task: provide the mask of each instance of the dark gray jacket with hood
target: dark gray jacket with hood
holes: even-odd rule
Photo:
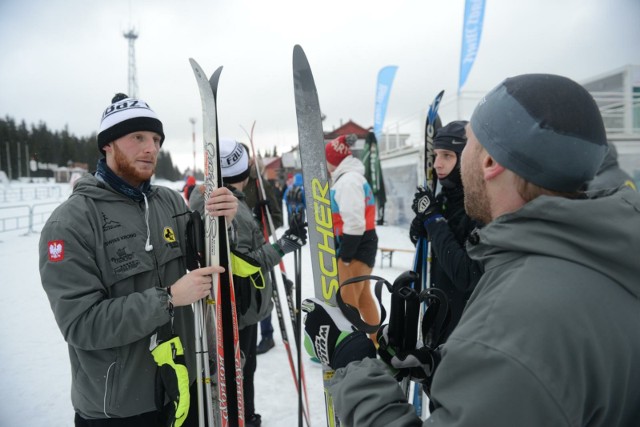
[[[55,318],[68,346],[71,363],[72,381],[71,396],[74,409],[84,418],[127,417],[155,410],[154,389],[156,366],[149,349],[151,335],[170,320],[166,287],[171,285],[186,273],[184,239],[187,216],[175,216],[188,210],[178,192],[162,187],[152,186],[146,211],[144,201],[137,202],[117,192],[91,175],[86,175],[78,181],[70,198],[54,211],[42,232],[39,247],[41,280],[50,302]],[[193,314],[190,306],[175,308],[174,329],[181,339],[191,382],[195,377],[195,360]],[[153,250],[145,251],[148,231]]]
[[[588,200],[574,200],[545,196],[539,197],[515,212],[501,216],[479,231],[467,246],[470,257],[484,262],[485,271],[471,297],[459,324],[442,348],[442,360],[433,379],[431,396],[436,409],[426,421],[419,420],[381,361],[369,359],[351,364],[337,371],[330,387],[337,413],[347,426],[440,426],[599,427],[640,425],[640,194],[624,187],[615,193]]]

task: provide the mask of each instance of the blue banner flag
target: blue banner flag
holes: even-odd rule
[[[397,66],[386,66],[379,71],[377,85],[375,102],[374,125],[374,134],[378,137],[380,137],[385,117],[390,92],[397,68]]]
[[[481,37],[485,5],[485,0],[466,0],[465,7],[464,22],[462,38],[462,44],[460,64],[460,71],[458,91],[463,87],[477,55]]]

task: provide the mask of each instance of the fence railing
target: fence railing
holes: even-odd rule
[[[0,233],[4,232],[20,230],[26,230],[26,234],[36,232],[36,226],[43,225],[47,220],[51,214],[60,204],[60,202],[45,202],[28,205],[17,205],[4,207],[0,205]]]
[[[34,200],[42,200],[62,197],[62,190],[60,186],[44,186],[32,187],[26,186],[28,187],[8,188],[0,188],[0,200],[3,202],[20,202]]]

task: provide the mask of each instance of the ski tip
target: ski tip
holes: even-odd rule
[[[310,66],[308,60],[304,51],[300,45],[295,45],[293,52],[293,67],[294,71],[297,70],[303,70],[308,69],[310,72]]]
[[[194,58],[189,58],[189,61],[191,66],[194,73],[198,79],[202,78],[206,79],[204,72],[201,67]]]
[[[304,63],[308,63],[305,52],[304,52],[303,48],[299,45],[295,45],[294,47],[293,54],[293,60],[294,64],[297,62]]]
[[[224,66],[219,66],[214,72],[209,79],[210,83],[216,82],[219,80],[223,67]]]
[[[438,93],[434,99],[433,104],[434,105],[438,105],[440,101],[443,98],[445,91],[444,89]]]
[[[211,87],[214,92],[214,96],[215,95],[217,94],[217,90],[218,84],[223,67],[224,66],[219,66],[214,72],[209,79],[209,82]]]

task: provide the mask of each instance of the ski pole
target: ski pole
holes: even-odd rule
[[[308,427],[311,426],[308,410],[309,406],[303,365],[298,361],[298,375],[296,372],[284,321],[278,289],[278,282],[274,270],[270,269],[273,285],[273,297],[282,337],[288,357],[295,385],[299,396],[304,392],[306,407],[302,408]],[[298,329],[296,319],[299,315],[300,309],[295,307],[291,294],[291,280],[287,278],[284,262],[280,260],[279,265],[282,280],[296,342],[297,352],[300,353],[300,343],[299,334],[294,333]],[[256,169],[258,192],[260,199],[264,201],[268,200],[262,177],[262,172],[258,169],[257,158],[255,152],[255,146],[253,140],[253,133],[255,126],[254,120],[249,134],[241,125],[242,129],[248,137],[251,147]],[[262,219],[263,227],[263,233],[266,241],[276,241],[276,232],[271,213],[267,205],[263,205],[263,210],[264,214]],[[301,383],[297,380],[298,376],[302,379]],[[267,225],[268,225],[271,237],[267,231]]]

